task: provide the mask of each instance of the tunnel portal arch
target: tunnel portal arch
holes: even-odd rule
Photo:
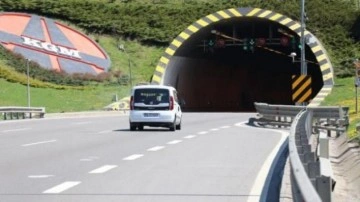
[[[153,84],[164,85],[165,74],[169,69],[169,64],[171,61],[177,54],[184,44],[203,30],[214,24],[225,22],[230,19],[248,19],[263,20],[278,24],[285,27],[294,33],[297,37],[301,37],[301,24],[279,13],[268,10],[257,8],[232,8],[230,9],[222,10],[208,15],[198,20],[190,25],[173,40],[160,59],[150,82]],[[306,48],[310,50],[314,56],[315,59],[322,78],[316,78],[318,79],[322,79],[322,87],[320,87],[317,93],[307,100],[309,100],[308,106],[318,106],[331,91],[334,84],[333,68],[325,49],[321,43],[313,34],[306,30],[304,34],[306,38]],[[296,83],[300,83],[299,78],[293,77],[292,89]],[[305,90],[306,86],[300,86],[298,92],[293,92],[295,94],[302,94],[301,90]],[[310,94],[306,95],[310,97]]]

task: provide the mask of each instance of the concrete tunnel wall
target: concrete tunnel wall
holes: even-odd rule
[[[291,75],[300,73],[292,73],[285,69],[281,70],[288,76],[281,76],[281,73],[271,75],[272,81],[270,80],[271,85],[259,84],[253,81],[269,78],[269,72],[262,72],[260,68],[256,69],[230,68],[224,64],[201,58],[196,58],[184,57],[179,50],[183,49],[184,44],[191,43],[192,39],[201,33],[201,30],[208,29],[213,24],[226,23],[229,19],[240,18],[245,18],[249,20],[258,19],[264,20],[284,26],[295,34],[301,36],[300,24],[283,15],[267,10],[256,8],[238,8],[236,9],[229,9],[216,12],[198,20],[181,33],[174,39],[161,58],[152,77],[152,83],[156,84],[171,85],[176,87],[187,103],[186,106],[189,111],[249,111],[253,110],[253,102],[267,102],[273,104],[295,104],[291,99],[292,96],[302,94],[308,97],[309,101],[308,105],[317,106],[330,92],[334,83],[332,66],[325,50],[317,38],[308,31],[304,31],[307,39],[306,49],[311,52],[312,57],[316,60],[316,64],[311,66],[316,70],[308,72],[312,80],[313,93],[304,92],[309,89],[308,82],[301,82],[299,78],[291,79]]]

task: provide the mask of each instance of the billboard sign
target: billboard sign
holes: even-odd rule
[[[0,44],[7,49],[20,54],[26,58],[36,62],[41,66],[46,69],[58,71],[64,71],[68,73],[89,73],[95,75],[109,70],[111,62],[108,55],[98,44],[89,37],[77,30],[68,26],[50,19],[40,16],[22,13],[14,13],[4,12],[0,14]]]

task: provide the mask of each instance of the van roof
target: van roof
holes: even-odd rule
[[[175,90],[175,88],[171,86],[159,85],[137,85],[139,86],[135,86],[132,88],[133,90],[138,89],[149,89],[153,88],[162,89],[168,89]]]

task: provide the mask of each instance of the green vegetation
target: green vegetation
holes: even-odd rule
[[[359,135],[356,132],[356,124],[360,122],[360,104],[358,104],[358,112],[356,112],[356,90],[354,84],[354,78],[352,77],[350,78],[340,78],[335,80],[336,85],[334,87],[331,94],[328,96],[326,98],[322,104],[324,105],[331,106],[345,106],[349,107],[349,115],[350,123],[351,123],[348,130],[348,134],[350,138],[353,138]],[[358,96],[360,97],[360,91],[358,88]],[[360,98],[359,100],[360,103]]]
[[[31,106],[38,107],[46,107],[46,113],[61,112],[72,112],[79,111],[100,110],[111,102],[115,95],[127,95],[130,91],[129,87],[125,87],[119,88],[119,86],[98,86],[98,87],[86,90],[68,89],[64,90],[60,89],[44,88],[31,88],[30,92],[31,96]],[[8,82],[3,79],[0,79],[0,106],[27,106],[27,86],[16,83],[12,83]]]
[[[119,71],[124,74],[129,75],[129,58],[130,61],[132,76],[133,83],[145,82],[149,82],[152,75],[154,71],[159,59],[163,53],[166,47],[149,46],[143,45],[135,40],[125,40],[121,38],[115,38],[110,36],[102,35],[96,37],[100,45],[106,50],[109,55],[111,59],[112,63],[111,71]],[[126,52],[122,52],[117,47],[122,44],[124,47]]]
[[[2,0],[0,3],[0,10],[9,11],[17,11],[34,13],[70,22],[84,29],[87,33],[91,33],[99,35],[107,34],[117,38],[122,38],[127,40],[135,40],[143,44],[164,47],[182,31],[195,21],[207,15],[224,9],[242,7],[255,7],[272,10],[299,21],[300,14],[299,1],[291,0],[284,1],[274,0],[209,0],[205,1],[185,0],[125,0],[89,0],[85,1],[81,0]],[[340,77],[347,77],[353,75],[353,71],[352,60],[360,54],[360,46],[357,40],[360,40],[359,12],[354,5],[354,1],[344,0],[335,1],[329,0],[312,0],[307,2],[306,7],[307,19],[307,28],[323,42],[333,62],[335,74]]]
[[[121,98],[127,96],[130,91],[129,81],[124,85],[119,80],[111,81],[106,81],[102,83],[89,83],[85,86],[62,85],[41,81],[38,79],[30,78],[31,94],[31,106],[45,106],[48,113],[55,112],[71,112],[76,111],[99,110],[112,102],[115,95]],[[127,41],[109,36],[102,35],[96,37],[100,44],[108,53],[112,60],[112,71],[121,71],[123,75],[128,75],[129,71],[129,58],[131,66],[133,84],[141,82],[148,82],[153,72],[158,60],[165,49],[163,48],[144,46],[135,41]],[[4,78],[0,80],[0,106],[27,106],[27,78],[26,74],[15,71],[11,64],[16,64],[22,68],[24,73],[26,70],[26,60],[16,55],[11,56],[7,55],[1,54],[4,50],[0,48],[0,78]],[[127,54],[118,50],[118,44],[124,44]],[[36,64],[30,63],[30,70],[35,70]],[[11,58],[17,56],[16,60]],[[29,71],[32,73],[36,74],[36,72]]]
[[[27,82],[26,78],[19,73],[26,74],[27,72],[27,65],[29,65],[29,74],[33,79],[32,86],[39,88],[47,87],[58,88],[70,88],[53,84],[76,86],[82,86],[89,85],[90,81],[103,82],[110,79],[109,77],[109,73],[100,74],[96,76],[88,74],[76,74],[70,75],[63,72],[58,72],[45,69],[41,67],[35,62],[27,61],[24,57],[19,54],[15,54],[12,52],[1,47],[0,48],[0,58],[2,66],[0,66],[1,71],[0,73],[0,77],[12,82],[18,82],[22,84],[26,84]]]
[[[121,78],[129,78],[129,59],[131,67],[133,83],[149,81],[159,59],[167,46],[178,34],[195,21],[207,15],[224,9],[242,7],[254,7],[272,10],[299,21],[300,13],[299,1],[293,0],[280,1],[275,0],[125,0],[6,0],[0,0],[0,11],[26,12],[54,18],[82,30],[91,36],[105,49],[111,58],[112,64],[109,74],[99,82],[97,79],[91,78],[84,79],[80,78],[59,77],[55,78],[48,73],[43,72],[39,73],[36,64],[31,64],[31,94],[33,106],[45,106],[48,112],[75,111],[100,109],[110,103],[115,94],[122,98],[128,94],[130,86],[120,82]],[[350,106],[351,122],[358,122],[360,119],[355,112],[355,100],[353,81],[354,70],[353,59],[360,56],[360,10],[352,0],[312,0],[306,2],[306,11],[308,19],[306,23],[306,28],[319,38],[327,50],[333,64],[336,77],[336,84],[331,95],[325,99],[325,105],[335,105]],[[16,56],[10,56],[0,51],[0,79],[0,105],[26,105],[26,91],[25,60]],[[122,52],[118,48],[120,44],[124,45],[126,52]],[[353,131],[354,125],[349,129]]]

